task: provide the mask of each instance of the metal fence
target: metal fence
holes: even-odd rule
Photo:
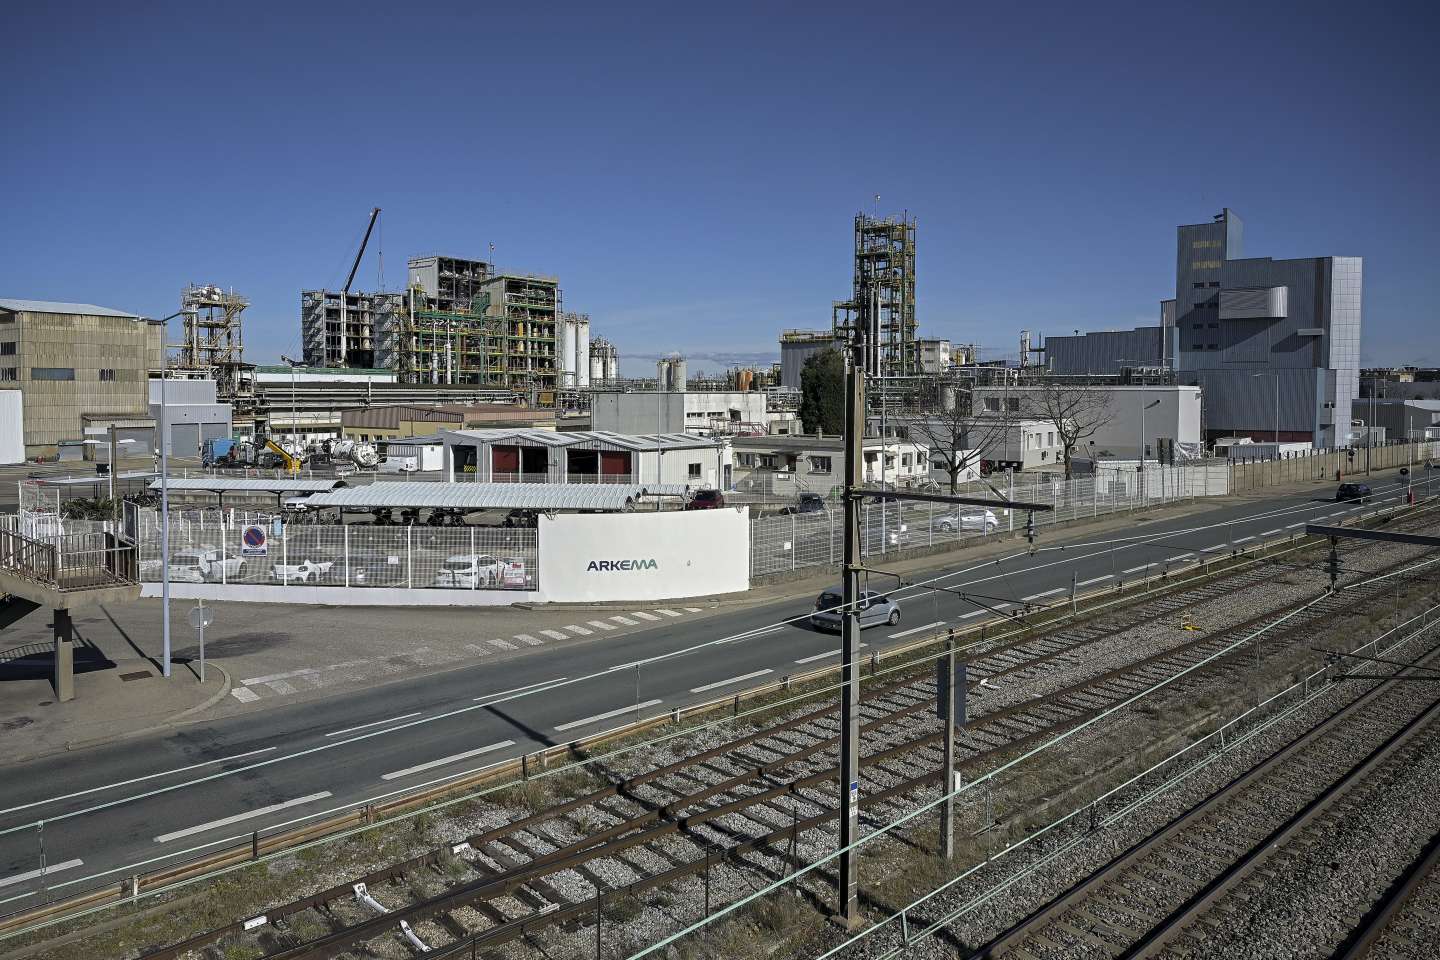
[[[959,485],[955,495],[1050,504],[1051,510],[1034,512],[1036,528],[1202,496],[1224,495],[1228,489],[1224,463],[1200,463],[1173,467],[1152,465],[1142,471],[1107,471],[1097,476],[1063,480],[1044,474],[1001,477]],[[863,557],[869,557],[1025,530],[1027,512],[936,503],[895,501],[862,504],[860,525]],[[838,564],[843,555],[843,509],[837,501],[828,501],[824,511],[757,518],[751,521],[751,577],[761,576],[813,566]]]

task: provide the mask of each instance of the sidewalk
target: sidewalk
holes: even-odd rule
[[[198,682],[198,664],[174,662],[170,680],[161,677],[159,668],[147,659],[136,658],[101,662],[114,665],[75,673],[76,700],[55,704],[50,681],[39,678],[9,680],[0,685],[0,731],[6,735],[6,759],[12,762],[156,731],[205,716],[226,698],[232,685],[228,673],[216,664],[207,663],[205,684]]]

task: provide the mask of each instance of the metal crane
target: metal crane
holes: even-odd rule
[[[341,306],[340,345],[340,360],[342,367],[348,363],[347,329],[348,323],[348,295],[377,219],[382,209],[377,207],[372,209],[367,227],[342,291]]]

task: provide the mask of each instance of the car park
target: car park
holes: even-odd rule
[[[696,492],[690,501],[686,503],[684,510],[718,509],[725,507],[725,498],[719,490],[711,489],[701,489]]]
[[[307,559],[296,564],[279,563],[272,565],[271,578],[276,582],[287,584],[309,584],[330,581],[334,567],[334,561],[316,561]]]
[[[986,509],[982,511],[957,511],[936,517],[932,525],[935,530],[944,533],[950,533],[956,531],[975,531],[989,534],[999,527],[999,520],[993,511]]]
[[[406,567],[401,556],[391,554],[360,554],[349,558],[350,568],[349,581],[352,586],[383,587],[404,586],[407,576]]]
[[[432,587],[455,589],[472,589],[497,585],[501,578],[503,566],[501,561],[490,555],[461,554],[448,556],[432,581]]]
[[[881,625],[897,625],[901,619],[900,606],[887,596],[873,591],[862,591],[856,609],[861,629]],[[814,609],[809,619],[810,624],[817,629],[839,632],[842,628],[841,608],[843,604],[843,594],[840,589],[825,591],[817,598]]]

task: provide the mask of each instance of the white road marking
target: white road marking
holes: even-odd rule
[[[563,629],[577,635],[584,636],[592,635],[594,631],[578,625],[566,625]]]
[[[1113,575],[1109,574],[1105,575],[1099,576],[1087,580],[1079,581],[1076,585],[1077,587],[1081,587],[1095,584],[1113,578]]]
[[[0,809],[0,815],[5,815],[49,803],[72,799],[77,797],[110,789],[123,787],[169,775],[187,772],[208,766],[216,765],[274,751],[276,747],[267,747],[243,753],[141,776],[122,781],[86,789],[68,794],[56,796],[5,809]]]
[[[683,615],[675,610],[659,608],[655,611],[667,617],[676,618],[680,617]]]
[[[960,615],[959,619],[968,619],[983,615],[989,611],[982,609],[978,609],[973,611]]]
[[[326,737],[332,737],[347,734],[355,731],[413,718],[421,715],[421,711],[407,714],[384,720],[376,721],[364,724],[354,726],[325,734]]]
[[[1205,553],[1228,550],[1228,544],[1221,543],[1204,548],[1200,551]]]
[[[829,657],[838,656],[844,653],[842,649],[838,648],[834,650],[794,660],[798,664],[805,664]],[[863,643],[858,645],[861,649],[869,645]]]
[[[1285,529],[1292,529],[1302,527],[1306,525],[1306,523],[1302,521],[1303,522],[1299,522],[1286,525]]]
[[[477,644],[467,644],[464,646],[479,656],[488,656],[492,651]]]
[[[490,644],[504,650],[514,650],[519,648],[517,646],[505,640],[497,638],[492,640],[486,641]]]
[[[1164,562],[1167,563],[1172,563],[1181,562],[1193,559],[1194,555],[1195,554],[1188,553],[1184,554],[1178,555],[1167,558]]]
[[[659,621],[661,618],[653,614],[643,611],[633,611],[632,615],[646,621]]]
[[[542,645],[544,641],[540,640],[532,635],[526,634],[513,635],[513,639],[514,639],[531,646]]]
[[[936,627],[944,625],[945,621],[937,621],[935,622],[916,627],[889,635],[889,639],[896,639],[922,632]]]
[[[0,878],[0,887],[10,886],[19,883],[83,865],[83,859],[74,859],[47,866],[43,869],[37,869]]]
[[[267,684],[277,681],[289,679],[301,676],[321,672],[319,667],[307,667],[286,672],[243,680],[239,682],[244,686]]]
[[[318,793],[271,805],[155,837],[155,842],[162,843],[234,824],[285,809],[328,798],[333,795],[327,790]]]
[[[246,703],[260,699],[259,694],[247,687],[239,686],[231,689],[231,695],[241,702]]]
[[[604,621],[596,620],[591,621],[586,621],[588,625],[604,631],[612,631],[617,628],[615,626]]]
[[[514,741],[506,740],[479,748],[381,775],[383,780],[390,780],[425,771],[454,762],[464,760],[510,746],[514,745]]]
[[[274,680],[263,684],[276,693],[284,695],[296,692],[296,688],[285,680]]]
[[[538,631],[551,639],[558,640],[565,640],[570,639],[569,635],[559,630],[545,629]]]
[[[785,625],[782,624],[758,630],[742,635],[739,639],[746,639],[761,636],[778,632],[785,629]]]
[[[473,698],[477,702],[483,701],[498,702],[495,698],[502,698],[512,694],[517,694],[524,691],[543,692],[533,688],[546,688],[559,684],[569,678],[562,676],[551,680],[543,681],[488,694]]]
[[[1271,529],[1272,530],[1263,531],[1259,536],[1271,536],[1282,533],[1281,528]]]
[[[1060,587],[1027,596],[1021,599],[1027,602],[1062,593],[1068,588]]]
[[[662,703],[662,700],[656,699],[643,701],[635,705],[618,708],[614,710],[558,725],[553,728],[558,731],[563,731],[612,718],[626,713],[635,712]]]
[[[1234,539],[1233,543],[1237,544],[1252,541],[1256,539],[1256,537],[1252,535],[1253,536],[1248,536]]]
[[[743,675],[689,689],[691,693],[701,693],[724,686],[749,680],[772,673],[772,669],[768,668]]]
[[[628,626],[636,624],[636,621],[624,616],[611,616],[610,620],[617,623]]]
[[[1124,569],[1120,572],[1123,574],[1127,574],[1139,572],[1147,570],[1153,565],[1151,563],[1130,568]]]
[[[698,613],[703,612],[703,608],[687,607],[683,607],[684,610],[689,613]]]

